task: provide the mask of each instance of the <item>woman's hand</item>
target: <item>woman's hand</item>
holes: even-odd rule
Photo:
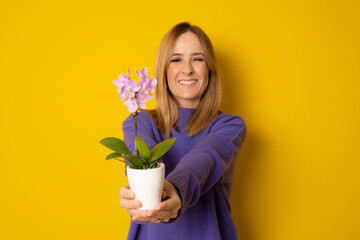
[[[134,192],[130,190],[129,186],[126,186],[120,189],[120,203],[123,208],[132,216],[132,221],[147,222],[152,222],[156,223],[163,222],[169,222],[171,218],[176,218],[181,207],[181,200],[174,186],[169,182],[165,180],[164,185],[162,197],[162,201],[152,210],[138,210],[141,206],[141,202],[139,200],[135,200],[135,196]]]
[[[130,189],[128,185],[126,185],[120,189],[120,205],[132,216],[137,214],[138,211],[139,213],[138,207],[139,209],[142,205],[140,201],[139,200],[135,200],[135,196],[134,192]]]

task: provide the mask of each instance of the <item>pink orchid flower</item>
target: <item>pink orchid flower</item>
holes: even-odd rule
[[[119,79],[112,81],[118,88],[117,90],[120,94],[120,99],[122,100],[127,99],[123,102],[128,108],[129,112],[136,112],[139,108],[143,109],[147,108],[145,104],[147,100],[153,98],[152,93],[155,92],[154,88],[158,82],[155,78],[151,79],[147,75],[147,69],[145,66],[140,72],[140,73],[135,70],[137,75],[140,77],[139,84],[137,84],[135,80],[130,80],[130,74],[128,68],[128,75],[124,74],[119,75]]]
[[[155,92],[155,89],[154,89],[157,84],[157,80],[155,78],[151,79],[149,78],[151,77],[147,76],[147,69],[146,67],[142,69],[140,73],[136,71],[137,74],[140,78],[139,83],[141,87],[141,88],[139,92],[141,92],[145,94],[143,97],[144,99],[146,94],[147,97],[147,99],[152,99],[153,97],[151,94]]]
[[[123,73],[124,74],[119,75],[119,79],[113,81],[114,84],[119,87],[117,90],[120,94],[120,100],[124,100],[126,98],[131,98],[135,96],[136,92],[138,92],[140,89],[142,87],[135,82],[137,81],[131,80],[130,81],[129,70],[128,68],[128,76]]]

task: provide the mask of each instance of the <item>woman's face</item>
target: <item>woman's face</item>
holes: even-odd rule
[[[169,88],[171,92],[177,100],[179,104],[179,107],[190,108],[195,108],[198,104],[202,95],[207,87],[209,79],[208,80],[209,73],[205,59],[204,51],[197,36],[191,32],[186,32],[179,36],[176,42],[171,58],[170,64],[167,71],[167,80]]]

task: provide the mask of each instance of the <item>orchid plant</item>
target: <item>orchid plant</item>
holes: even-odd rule
[[[155,168],[157,167],[162,156],[171,148],[175,141],[175,138],[171,138],[164,141],[155,146],[151,151],[144,140],[137,136],[137,117],[140,109],[146,109],[146,101],[153,98],[154,89],[157,83],[155,78],[150,79],[147,75],[147,68],[144,68],[139,72],[135,70],[136,74],[140,77],[139,83],[130,79],[130,72],[128,68],[128,75],[124,74],[119,75],[119,79],[113,80],[113,82],[118,88],[117,90],[120,94],[120,100],[125,100],[123,104],[127,106],[128,110],[132,115],[134,123],[135,141],[135,155],[130,151],[122,140],[114,137],[103,138],[100,143],[114,151],[107,156],[106,160],[114,159],[121,161],[135,169],[144,169]]]

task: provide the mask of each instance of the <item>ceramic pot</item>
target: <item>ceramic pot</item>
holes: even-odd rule
[[[150,169],[133,169],[127,166],[127,176],[130,188],[136,194],[136,199],[141,201],[142,205],[141,210],[147,210],[154,209],[161,200],[161,198],[163,187],[165,175],[165,165],[162,162],[158,168]]]

